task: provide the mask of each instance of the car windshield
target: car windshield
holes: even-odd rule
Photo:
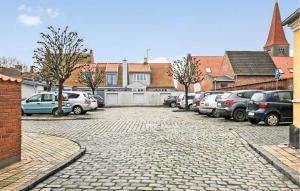
[[[226,92],[228,93],[224,93],[221,98],[224,99],[228,98],[233,94],[230,92]]]
[[[265,94],[263,93],[255,93],[251,98],[252,101],[263,101],[265,97]]]

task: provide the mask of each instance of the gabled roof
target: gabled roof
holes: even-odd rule
[[[275,3],[275,4],[272,21],[270,29],[269,34],[265,47],[268,47],[274,45],[288,45],[288,41],[286,39],[284,31],[282,24],[279,7],[278,2]]]
[[[218,76],[222,75],[221,67],[223,59],[223,56],[193,56],[193,59],[200,62],[200,69],[203,75],[206,74],[208,74],[212,76]],[[212,73],[207,73],[206,70],[206,68],[210,68],[211,72]]]
[[[151,64],[148,65],[150,65],[151,73],[151,82],[150,87],[157,88],[163,87],[168,88],[174,88],[174,81],[172,77],[168,75],[168,72],[171,65],[170,63],[155,63]]]
[[[10,77],[2,74],[0,74],[0,80],[4,81],[15,82],[16,82],[20,83],[22,80],[22,79]]]
[[[290,71],[290,69],[293,69],[293,62],[294,58],[292,57],[272,57],[272,58],[277,69],[281,69],[283,73],[281,75],[280,79],[294,78],[293,77],[293,72]]]
[[[130,63],[129,65],[128,63],[128,73],[132,73],[136,72],[139,73],[146,72],[144,73],[149,73],[151,72],[150,65],[148,64],[134,64]]]
[[[231,65],[236,75],[274,75],[275,70],[276,68],[271,57],[267,52],[263,51],[226,51],[225,54],[228,58]]]

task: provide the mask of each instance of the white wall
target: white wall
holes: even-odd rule
[[[124,92],[120,91],[118,92],[105,92],[105,105],[108,106],[158,106],[163,105],[164,99],[171,95],[178,95],[178,92]]]
[[[32,86],[24,84],[22,84],[21,87],[22,95],[22,99],[24,98],[28,98],[33,95],[40,92],[44,91],[44,90],[43,86],[36,86],[35,88]]]

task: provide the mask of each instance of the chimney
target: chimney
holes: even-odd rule
[[[128,84],[128,66],[127,61],[125,58],[122,62],[123,69],[122,73],[123,71],[123,76],[122,74],[123,78],[123,88],[126,88]]]
[[[148,58],[146,56],[144,59],[144,64],[148,64]]]

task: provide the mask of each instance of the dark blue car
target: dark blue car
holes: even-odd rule
[[[254,94],[248,104],[247,111],[247,116],[249,120],[252,124],[257,124],[261,121],[264,121],[265,124],[269,126],[277,126],[281,122],[293,122],[293,106],[292,102],[293,98],[293,92],[286,90],[275,90],[273,91],[269,91],[257,93]]]

